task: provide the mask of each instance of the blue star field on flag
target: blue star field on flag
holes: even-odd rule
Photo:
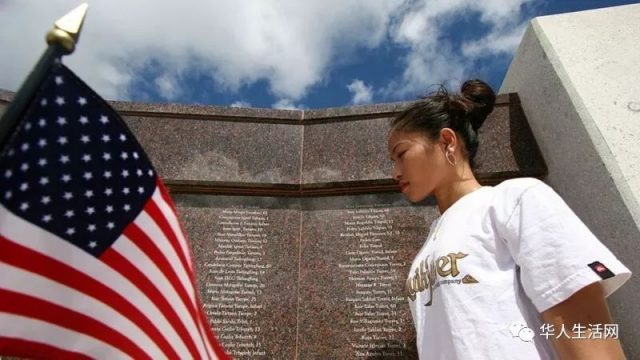
[[[120,117],[98,96],[62,64],[57,64],[31,103],[18,128],[0,157],[0,202],[15,214],[70,242],[97,257],[120,236],[124,228],[138,215],[153,192],[156,184],[155,172],[149,160]]]

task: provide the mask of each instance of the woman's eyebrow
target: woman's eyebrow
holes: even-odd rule
[[[392,155],[394,153],[396,148],[403,143],[404,143],[408,142],[406,140],[402,140],[395,144],[391,150]]]
[[[391,156],[388,158],[392,161],[394,161],[393,156],[394,158],[396,148],[397,148],[399,144],[396,144],[391,151]]]

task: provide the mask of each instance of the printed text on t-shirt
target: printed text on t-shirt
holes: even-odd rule
[[[405,285],[405,296],[411,300],[415,301],[417,293],[427,289],[429,290],[429,301],[424,305],[429,307],[432,303],[432,296],[435,289],[441,285],[478,283],[478,281],[470,275],[466,275],[461,279],[455,279],[460,274],[459,265],[459,261],[469,254],[458,252],[439,257],[435,260],[431,260],[429,255],[419,263],[413,275],[408,278]],[[453,279],[440,280],[450,275]]]

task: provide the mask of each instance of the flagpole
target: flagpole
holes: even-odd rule
[[[72,53],[75,49],[85,17],[88,6],[85,2],[55,22],[53,29],[48,32],[46,36],[46,40],[49,45],[10,103],[0,119],[0,154],[4,151],[4,146],[15,129],[19,122],[21,115],[28,106],[35,95],[38,88],[45,79],[51,68],[62,56]]]

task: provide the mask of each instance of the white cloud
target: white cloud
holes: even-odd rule
[[[237,101],[230,104],[230,107],[245,108],[251,107],[251,105],[249,102],[245,101]]]
[[[168,79],[180,79],[180,74],[194,69],[213,78],[212,87],[231,92],[260,80],[266,80],[273,96],[297,100],[305,96],[310,87],[326,79],[331,65],[339,54],[341,59],[362,47],[377,47],[384,38],[391,12],[401,0],[331,0],[306,2],[295,0],[270,1],[260,0],[230,1],[216,0],[204,2],[196,0],[172,1],[143,1],[111,0],[91,2],[77,52],[65,60],[84,79],[104,96],[109,98],[128,99],[132,79],[153,61],[160,65]],[[0,87],[15,89],[26,76],[45,46],[42,38],[55,20],[78,5],[76,0],[4,0],[0,14],[0,47],[12,50],[0,52],[1,72]],[[161,81],[168,96],[175,96],[185,84]]]
[[[373,95],[371,86],[367,86],[363,81],[358,79],[354,79],[347,87],[349,91],[353,94],[352,103],[357,104],[370,103],[372,99],[372,95]]]
[[[165,74],[164,75],[157,77],[154,82],[158,89],[159,94],[166,99],[172,100],[177,98],[180,93],[179,85],[175,77]]]
[[[272,108],[276,109],[293,110],[300,110],[304,109],[304,107],[300,105],[296,105],[292,100],[288,99],[281,99],[276,102],[276,103],[272,104]]]
[[[351,58],[360,48],[376,48],[388,40],[407,50],[400,58],[405,69],[383,89],[375,93],[377,98],[388,99],[421,93],[430,85],[448,80],[463,81],[477,59],[488,55],[508,53],[515,49],[524,28],[520,20],[522,4],[533,0],[333,0],[315,1],[281,0],[208,1],[90,0],[89,11],[76,53],[63,60],[106,99],[131,99],[131,84],[151,67],[160,73],[142,81],[154,83],[160,95],[173,100],[190,88],[181,80],[186,72],[211,77],[209,92],[215,90],[231,93],[260,81],[266,81],[272,96],[282,100],[273,105],[295,106],[314,85],[326,83],[333,67]],[[45,47],[43,37],[54,21],[79,4],[74,0],[0,0],[2,8],[0,12],[0,47],[6,50],[0,52],[0,88],[15,90],[28,74]],[[473,14],[490,28],[489,34],[468,40],[460,49],[452,47],[444,30],[457,19]],[[354,93],[354,102],[367,100]]]
[[[526,24],[522,24],[519,26],[502,31],[495,31],[480,39],[463,44],[462,51],[463,55],[474,58],[504,53],[512,53],[514,49],[518,46],[526,29]]]
[[[525,24],[520,21],[522,5],[536,0],[452,0],[448,1],[421,0],[407,3],[390,27],[390,36],[396,43],[406,46],[409,50],[403,60],[405,66],[403,74],[381,91],[386,98],[413,96],[423,94],[431,85],[444,84],[449,86],[460,84],[473,70],[474,61],[482,57],[494,54],[511,53],[517,46],[524,30]],[[456,20],[469,15],[479,15],[479,20],[490,27],[489,32],[481,37],[465,42],[460,49],[453,48],[447,35],[442,32]]]

